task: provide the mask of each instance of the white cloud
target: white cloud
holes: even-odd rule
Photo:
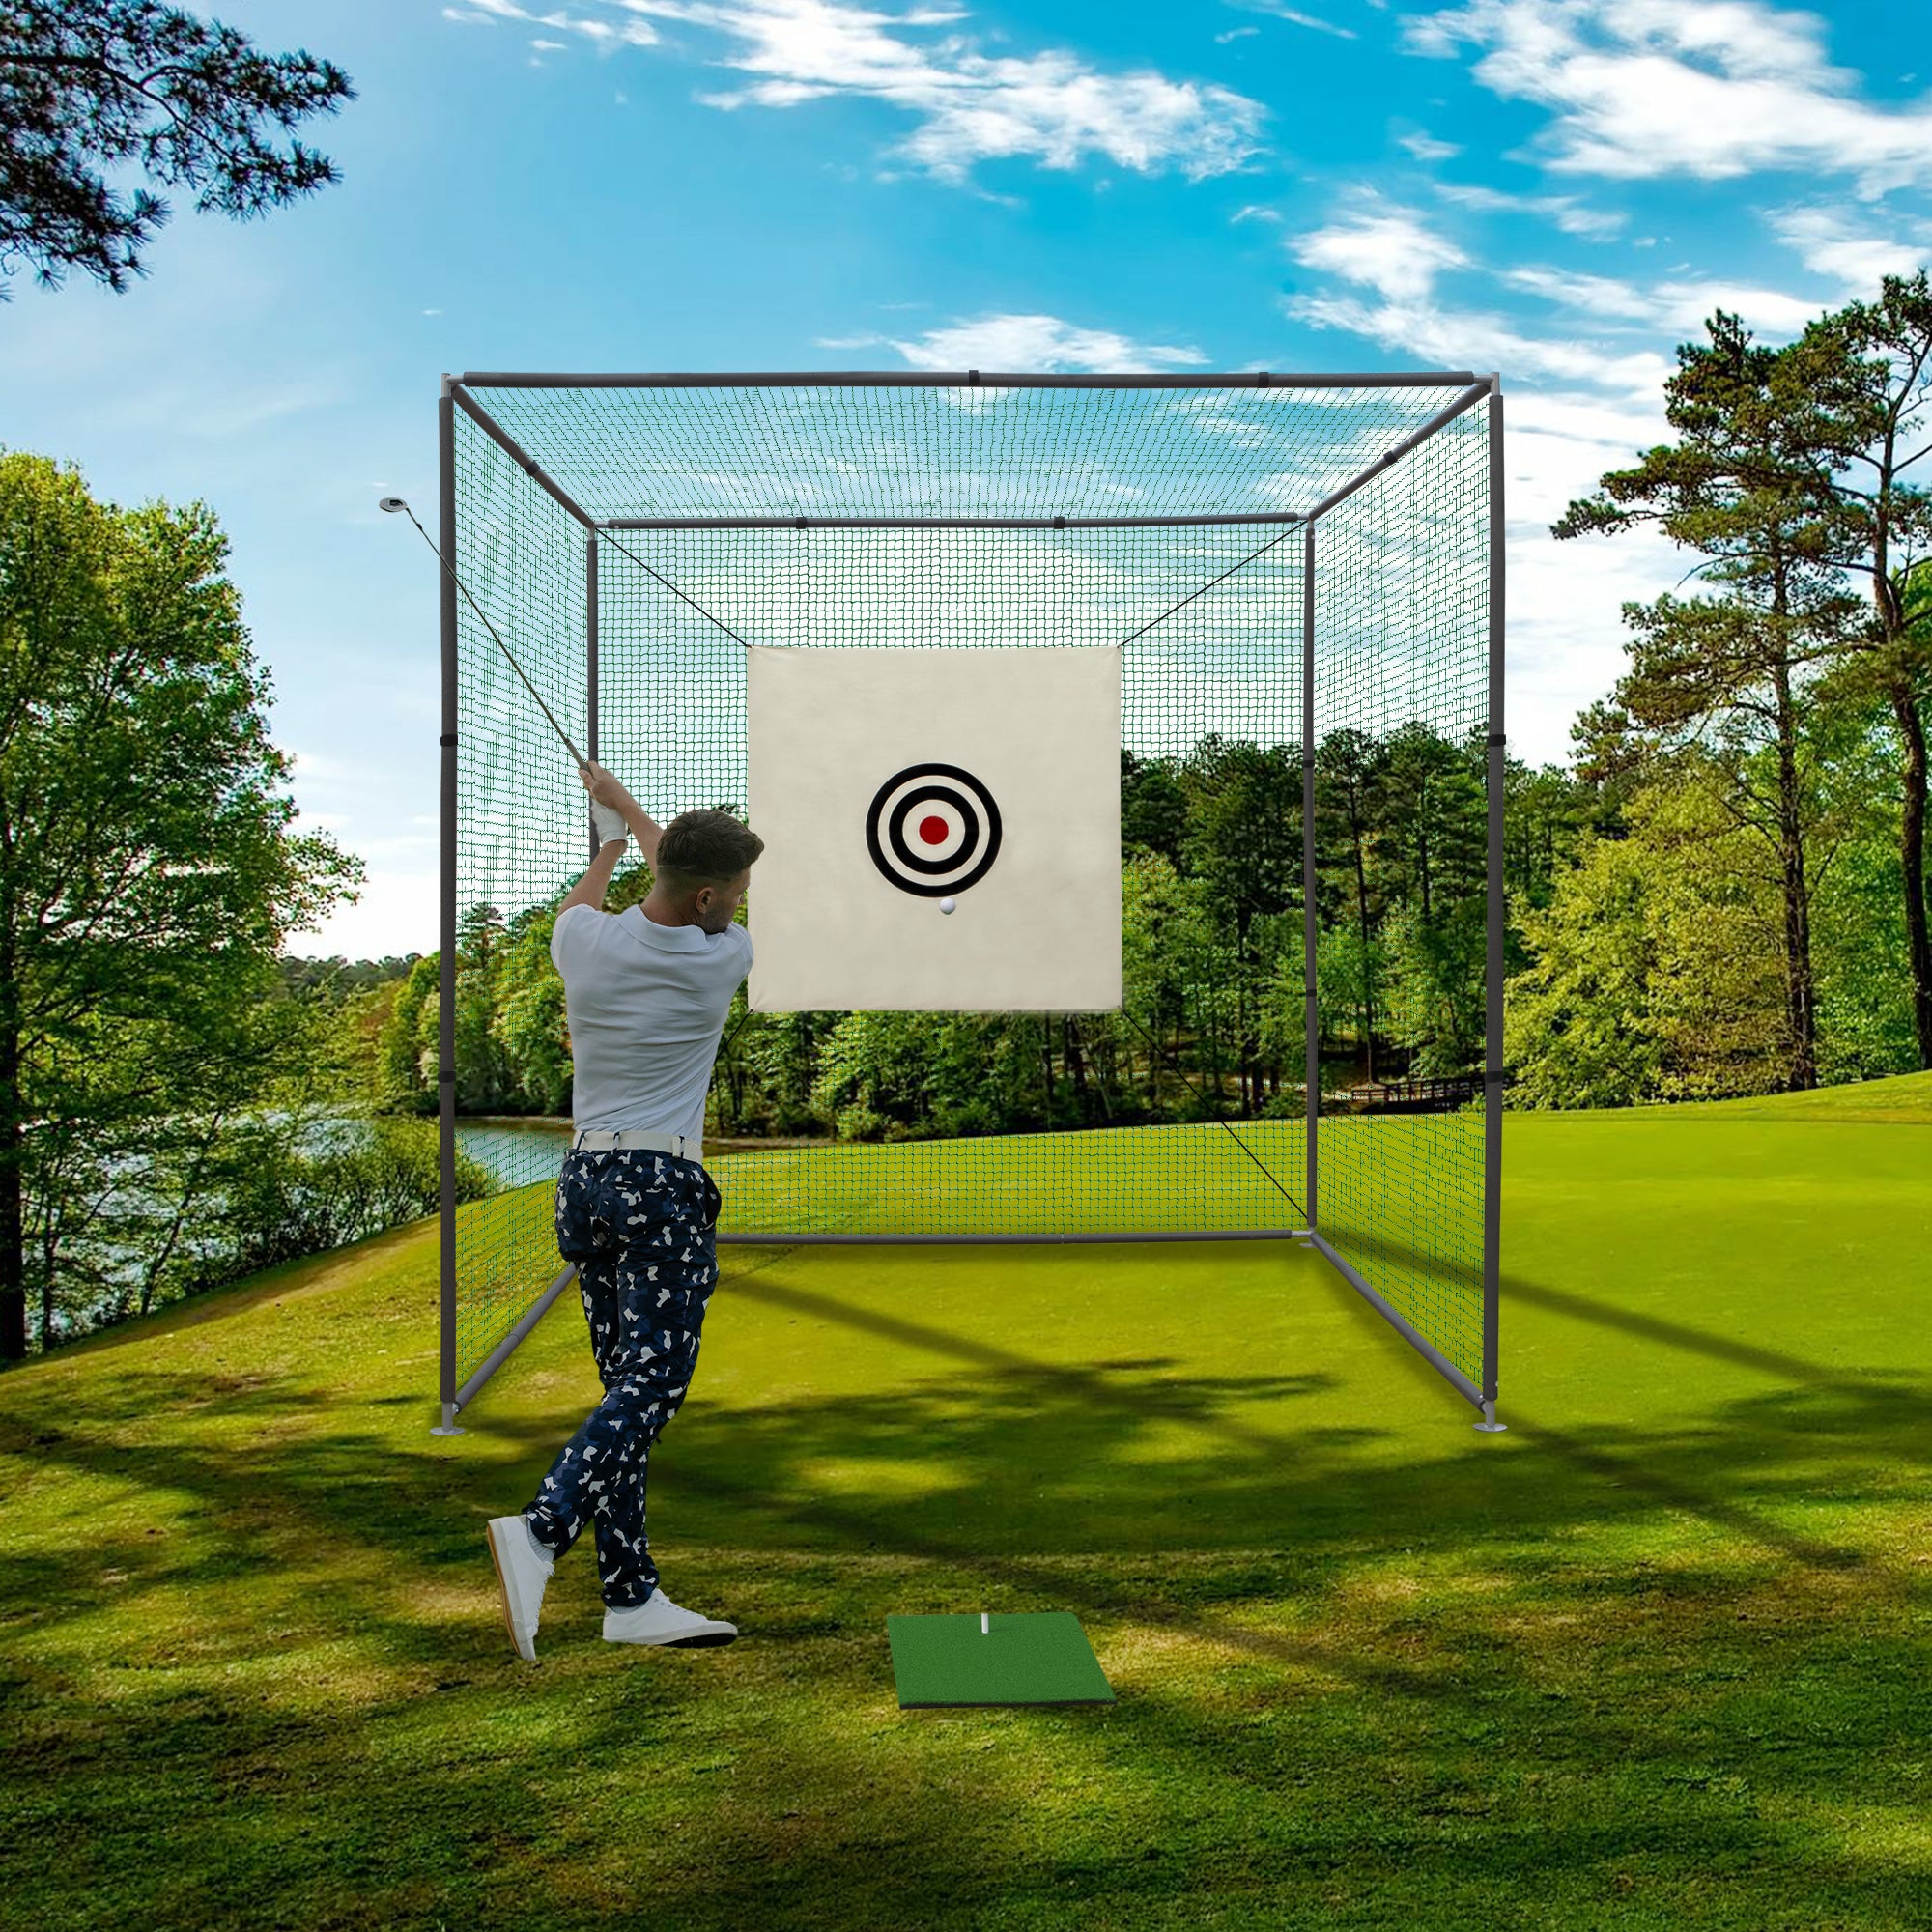
[[[1326,270],[1354,282],[1365,283],[1392,300],[1413,299],[1429,292],[1439,270],[1465,266],[1469,258],[1452,242],[1431,231],[1417,214],[1407,209],[1386,205],[1372,193],[1362,196],[1360,210],[1326,227],[1289,241],[1290,251],[1305,266]]]
[[[1356,40],[1358,36],[1355,30],[1336,25],[1319,17],[1305,14],[1270,0],[1248,0],[1250,4],[1286,22],[1349,40]]]
[[[1231,224],[1252,219],[1265,221],[1280,222],[1285,218],[1279,211],[1258,204],[1246,204],[1230,218]]]
[[[1345,297],[1292,297],[1284,306],[1291,316],[1318,327],[1343,329],[1375,341],[1417,367],[1482,371],[1499,369],[1508,377],[1552,378],[1561,382],[1593,384],[1634,399],[1653,398],[1675,365],[1670,358],[1652,351],[1614,352],[1584,340],[1520,332],[1498,315],[1439,307],[1426,299],[1393,299],[1375,304]]]
[[[1489,271],[1475,249],[1434,233],[1422,213],[1365,194],[1341,220],[1289,244],[1305,265],[1329,270],[1336,283],[1284,300],[1286,314],[1316,328],[1343,330],[1377,346],[1386,366],[1502,371],[1505,388],[1505,555],[1508,574],[1509,732],[1518,755],[1538,762],[1569,758],[1569,725],[1583,706],[1612,686],[1629,663],[1622,605],[1681,587],[1695,558],[1651,530],[1557,543],[1549,529],[1572,501],[1596,494],[1605,472],[1634,467],[1644,449],[1673,438],[1664,413],[1663,384],[1676,366],[1658,343],[1699,334],[1704,315],[1720,305],[1774,332],[1797,331],[1812,307],[1775,290],[1710,277],[1633,282],[1533,264]],[[1485,304],[1452,304],[1441,298],[1436,281],[1452,270],[1530,299],[1529,317]],[[1542,215],[1574,213],[1560,198],[1514,198],[1478,191],[1464,205],[1529,207]]]
[[[647,20],[668,20],[716,33],[729,43],[716,63],[757,77],[740,89],[699,95],[701,102],[729,112],[749,107],[785,109],[838,96],[877,99],[917,117],[919,126],[891,152],[942,179],[960,182],[978,161],[1025,156],[1047,168],[1071,169],[1091,155],[1145,174],[1173,169],[1193,180],[1237,170],[1257,150],[1264,106],[1224,87],[1171,80],[1154,71],[1103,72],[1070,52],[1052,50],[1021,57],[984,55],[965,34],[951,34],[927,46],[912,39],[911,30],[955,25],[971,16],[961,9],[925,7],[892,15],[838,0],[604,0],[640,33],[657,39]],[[598,30],[584,19],[523,14],[510,0],[488,0],[491,9],[585,33]]]
[[[516,4],[516,0],[469,0],[469,11],[453,7],[443,8],[443,17],[465,24],[494,24],[498,20],[509,20],[578,33],[609,51],[619,45],[648,46],[658,43],[659,34],[646,20],[627,18],[619,22],[587,16],[573,16],[563,10],[538,14]],[[566,43],[534,40],[532,45],[545,50],[566,50]]]
[[[1593,240],[1607,240],[1621,232],[1628,220],[1622,213],[1594,210],[1581,205],[1573,195],[1518,195],[1475,185],[1434,184],[1435,193],[1446,202],[1483,212],[1524,213],[1546,217],[1563,232]]]
[[[1822,306],[1776,291],[1714,280],[1691,283],[1668,282],[1646,286],[1607,277],[1542,268],[1504,270],[1502,282],[1599,321],[1618,320],[1655,331],[1700,332],[1706,319],[1719,307],[1739,315],[1752,329],[1788,337],[1798,335]]]
[[[1406,21],[1406,45],[1415,53],[1451,58],[1466,43],[1483,48],[1473,70],[1476,79],[1501,97],[1539,102],[1555,117],[1543,141],[1552,167],[1630,180],[1681,174],[1713,181],[1776,167],[1853,176],[1866,199],[1913,182],[1932,181],[1932,111],[1879,107],[1856,99],[1860,75],[1828,63],[1822,17],[1748,0],[1469,0],[1467,4]]]
[[[1452,157],[1463,152],[1460,146],[1434,138],[1425,131],[1399,137],[1399,144],[1409,152],[1417,160],[1425,162]]]
[[[1239,39],[1258,36],[1261,29],[1251,26],[1233,29],[1215,36],[1214,41],[1217,45],[1227,44]]]
[[[1569,724],[1582,707],[1610,688],[1628,667],[1622,603],[1650,601],[1665,589],[1678,588],[1693,558],[1654,531],[1642,527],[1615,536],[1554,541],[1548,529],[1573,500],[1595,494],[1605,471],[1634,467],[1644,449],[1671,438],[1659,390],[1647,400],[1616,404],[1575,389],[1516,389],[1505,394],[1505,547],[1508,577],[1508,729],[1516,754],[1535,761],[1569,756]]]
[[[1328,227],[1289,242],[1295,259],[1375,291],[1376,301],[1329,290],[1289,298],[1282,306],[1290,316],[1315,327],[1354,332],[1423,367],[1489,371],[1593,385],[1631,398],[1655,398],[1674,364],[1658,351],[1609,347],[1565,330],[1524,331],[1496,314],[1446,306],[1435,300],[1435,284],[1440,270],[1476,267],[1462,247],[1432,230],[1417,211],[1386,203],[1371,191],[1361,195],[1359,209]],[[1676,285],[1650,293],[1604,278],[1545,270],[1518,270],[1498,278],[1599,319],[1607,311],[1624,324],[1685,310],[1716,292],[1734,297],[1739,290]]]
[[[1797,252],[1806,269],[1833,281],[1841,294],[1875,298],[1885,274],[1909,277],[1932,261],[1932,222],[1895,217],[1888,232],[1876,232],[1843,211],[1820,205],[1769,211],[1764,217],[1777,240]]]
[[[341,904],[311,926],[291,937],[287,950],[292,956],[327,958],[338,954],[351,959],[390,956],[436,950],[437,934],[434,914],[424,910],[436,906],[440,886],[433,834],[395,842],[419,848],[406,856],[419,862],[412,867],[386,863],[369,837],[342,840],[366,860],[366,874],[356,905]]]
[[[1081,327],[1050,315],[1000,314],[935,328],[911,341],[879,335],[821,339],[815,346],[847,350],[877,346],[891,347],[913,368],[935,371],[980,369],[1009,373],[1056,371],[1150,373],[1163,366],[1202,366],[1210,359],[1198,349],[1139,343],[1115,331]]]

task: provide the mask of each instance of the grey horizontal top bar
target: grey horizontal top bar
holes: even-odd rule
[[[1301,512],[1130,517],[995,518],[941,517],[918,518],[823,518],[810,517],[678,519],[599,519],[596,527],[611,530],[685,530],[875,528],[1070,529],[1191,526],[1233,525],[1292,525],[1305,521]]]
[[[711,373],[567,374],[517,372],[467,372],[457,380],[466,386],[488,388],[706,387],[752,386],[831,386],[1178,389],[1219,388],[1463,387],[1479,379],[1469,372],[1357,373],[1316,373],[1238,372],[1215,374],[1020,374],[966,371],[951,373],[814,371],[810,372],[724,374]]]

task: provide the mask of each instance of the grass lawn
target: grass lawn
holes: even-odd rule
[[[652,1460],[651,1539],[669,1595],[744,1632],[718,1652],[606,1646],[588,1537],[551,1583],[533,1667],[509,1651],[482,1526],[518,1506],[598,1392],[580,1312],[567,1294],[445,1440],[435,1438],[437,1239],[428,1222],[269,1275],[0,1377],[5,1752],[0,1918],[43,1932],[79,1928],[1857,1928],[1932,1927],[1932,1074],[1774,1101],[1506,1119],[1499,1437],[1314,1252],[1259,1242],[978,1249],[724,1248],[694,1391]],[[1112,1707],[899,1712],[885,1634],[890,1613],[1074,1611],[1119,1697]]]

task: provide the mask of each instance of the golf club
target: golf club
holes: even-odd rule
[[[385,512],[402,512],[409,517],[497,642],[513,669],[530,693],[581,771],[587,768],[588,762],[577,749],[523,671],[501,638],[424,528],[405,499],[398,497],[385,497],[380,499],[379,507]]]

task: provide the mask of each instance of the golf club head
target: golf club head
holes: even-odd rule
[[[380,499],[379,507],[384,511],[392,513],[406,510],[408,506],[405,500],[398,497],[385,497]]]

